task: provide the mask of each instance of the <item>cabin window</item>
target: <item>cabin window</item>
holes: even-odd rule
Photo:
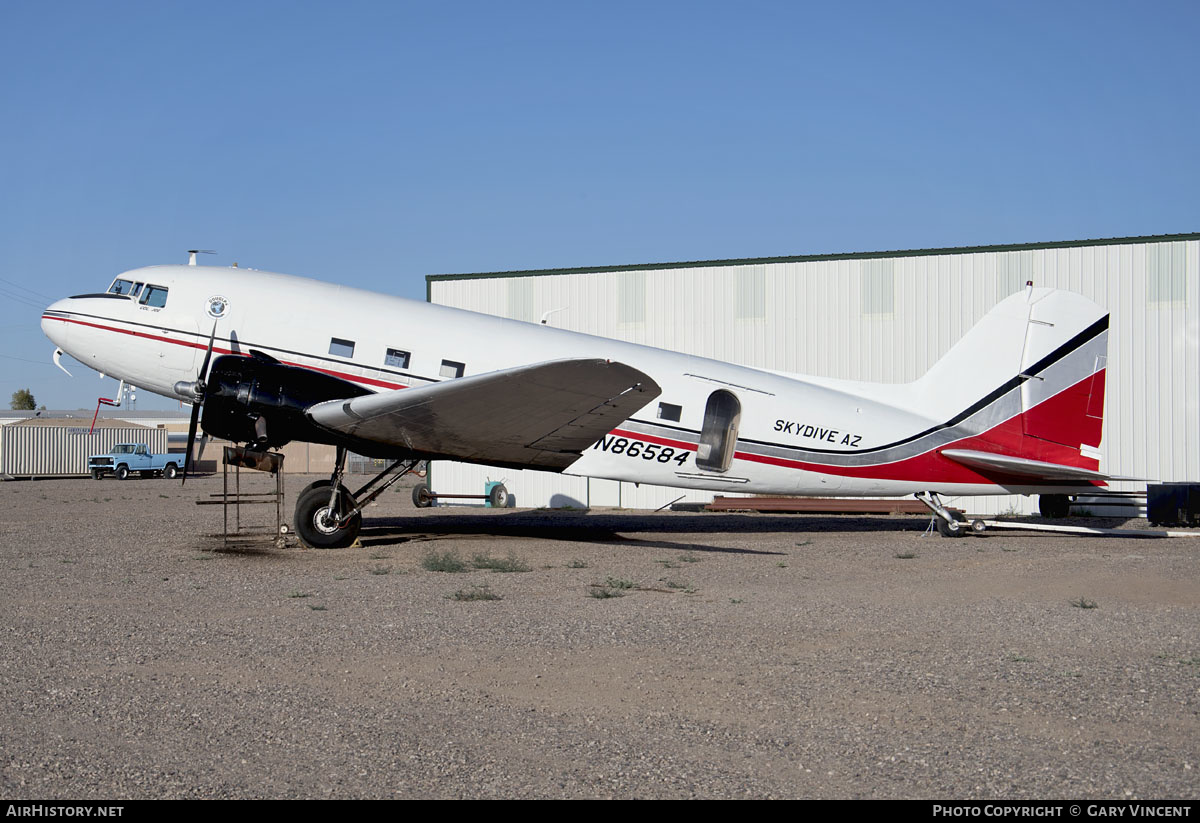
[[[340,357],[347,358],[352,358],[354,354],[355,342],[348,340],[337,338],[331,338],[329,349],[329,354]]]
[[[717,390],[710,395],[706,404],[703,426],[697,450],[696,465],[703,470],[723,472],[730,467],[734,454],[740,419],[740,403],[735,395],[725,390]]]
[[[410,352],[391,348],[387,348],[385,356],[385,365],[392,367],[404,369],[409,368],[410,360],[411,356]]]
[[[450,379],[462,377],[465,372],[465,364],[458,362],[447,360],[443,360],[441,364],[440,373],[441,377]]]
[[[678,422],[681,418],[682,408],[678,405],[666,403],[659,403],[657,417],[660,419]]]
[[[143,305],[159,308],[164,307],[167,299],[168,289],[165,287],[147,284],[144,289],[138,302]]]

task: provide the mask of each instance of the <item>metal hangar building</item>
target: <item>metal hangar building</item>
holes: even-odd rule
[[[1162,482],[1200,479],[1200,233],[1010,245],[431,276],[426,277],[429,302],[628,341],[771,370],[864,381],[909,382],[920,376],[996,303],[1033,281],[1035,285],[1078,291],[1111,312],[1101,471]],[[479,493],[488,479],[504,481],[519,506],[657,508],[675,500],[710,501],[712,493],[438,461],[432,468],[435,491]],[[970,512],[1036,511],[1035,498],[995,496],[968,501]],[[1113,490],[1143,491],[1144,483],[1113,483]]]

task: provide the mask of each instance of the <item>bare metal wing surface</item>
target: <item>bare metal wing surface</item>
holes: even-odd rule
[[[405,448],[417,453],[455,457],[470,461],[525,465],[553,470],[567,467],[587,448],[660,394],[660,386],[645,373],[624,364],[598,359],[566,359],[507,369],[425,386],[321,403],[308,409],[308,416],[317,425],[351,436]]]

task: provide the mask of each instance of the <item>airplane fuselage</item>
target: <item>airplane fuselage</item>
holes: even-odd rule
[[[1013,412],[999,403],[949,420],[929,411],[930,386],[854,383],[786,375],[645,346],[399,298],[293,276],[246,269],[167,265],[138,269],[119,276],[139,293],[82,295],[58,301],[42,315],[44,332],[64,351],[91,368],[167,397],[177,397],[176,383],[195,379],[215,324],[214,355],[260,353],[279,362],[328,375],[377,393],[398,390],[529,364],[568,358],[600,358],[625,364],[653,377],[662,394],[580,454],[565,473],[678,487],[766,493],[834,495],[900,495],[928,489],[950,494],[1032,493],[1048,485],[978,471],[939,454],[947,446],[1004,451]],[[1095,467],[1068,446],[1048,442],[1035,458]],[[353,443],[354,450],[370,454],[370,444]],[[395,448],[380,447],[380,454],[395,455]]]

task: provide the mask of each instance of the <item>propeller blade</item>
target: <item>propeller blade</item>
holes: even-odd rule
[[[215,319],[203,362],[193,388],[195,395],[192,405],[185,463],[182,478],[181,485],[186,484],[186,479],[194,464],[193,455],[200,413],[205,393],[207,376],[215,342],[215,337],[218,321]],[[207,432],[201,442],[201,455],[207,439]]]
[[[214,322],[206,352],[199,374],[198,379],[202,388],[208,375],[208,370],[215,341],[215,335],[218,321],[214,319]]]
[[[201,407],[201,403],[198,398],[193,404],[190,420],[185,462],[182,477],[181,485],[186,484],[186,479],[193,466],[193,453]]]

